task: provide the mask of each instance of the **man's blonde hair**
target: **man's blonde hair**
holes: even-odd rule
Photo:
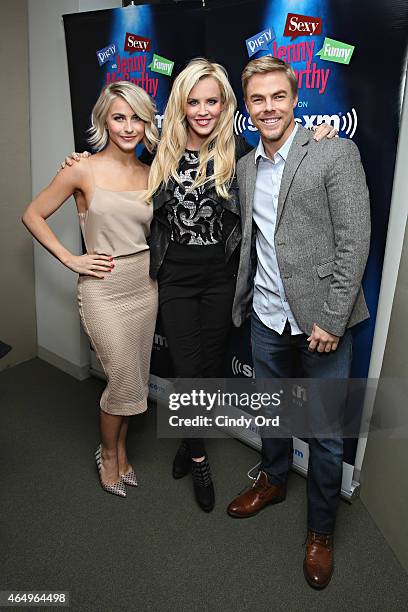
[[[101,92],[92,110],[91,122],[91,126],[88,131],[89,135],[88,142],[92,145],[93,149],[99,151],[105,147],[108,141],[109,136],[106,126],[106,119],[111,105],[114,100],[119,97],[129,104],[133,111],[145,123],[145,134],[142,142],[151,153],[158,144],[158,132],[155,122],[155,115],[156,109],[153,101],[147,93],[141,88],[128,81],[116,81],[104,87]]]
[[[242,87],[245,99],[246,97],[247,88],[250,78],[256,74],[261,74],[278,71],[285,74],[289,81],[293,97],[294,99],[297,95],[298,91],[298,83],[297,78],[293,69],[289,64],[278,58],[268,55],[266,55],[259,58],[249,61],[242,72],[241,79]]]

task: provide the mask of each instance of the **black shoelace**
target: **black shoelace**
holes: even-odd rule
[[[207,457],[203,461],[199,462],[192,461],[192,475],[195,482],[201,486],[205,487],[210,485],[212,481],[211,476],[211,472],[209,463]]]

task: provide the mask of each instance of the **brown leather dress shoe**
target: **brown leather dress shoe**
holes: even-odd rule
[[[305,577],[310,586],[319,589],[325,588],[329,584],[333,571],[333,536],[321,534],[309,530],[307,536],[305,557],[303,566]]]
[[[250,489],[237,497],[230,503],[227,509],[228,514],[233,517],[244,518],[252,516],[256,514],[267,505],[274,504],[284,501],[286,494],[286,486],[271,485],[265,472],[260,471],[256,480]]]

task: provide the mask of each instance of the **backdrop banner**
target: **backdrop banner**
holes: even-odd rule
[[[64,20],[76,151],[89,150],[86,138],[92,108],[103,85],[118,80],[128,80],[143,88],[155,99],[158,111],[156,118],[160,130],[166,101],[174,78],[192,57],[204,56],[225,66],[238,100],[233,128],[253,146],[257,144],[259,136],[247,113],[241,91],[240,74],[248,59],[270,54],[291,63],[298,77],[299,99],[295,114],[297,122],[307,128],[326,122],[338,128],[340,137],[353,139],[359,148],[370,192],[372,215],[372,244],[363,283],[371,318],[353,329],[354,343],[352,377],[367,377],[376,315],[391,198],[406,66],[408,34],[408,5],[405,1],[389,3],[384,0],[362,0],[353,3],[334,0],[304,0],[301,4],[285,0],[206,0],[206,7],[198,0],[174,4],[130,6],[126,8],[65,15]],[[249,328],[247,323],[240,329],[233,329],[227,353],[225,377],[253,377],[249,338]],[[154,343],[151,368],[151,396],[160,399],[172,374],[166,340],[158,322]],[[351,495],[356,441],[346,440],[343,494]],[[307,469],[307,443],[295,439],[294,464],[304,473]],[[259,447],[259,431],[252,431],[248,442]],[[294,391],[295,401],[301,401]],[[293,12],[297,7],[302,13]]]

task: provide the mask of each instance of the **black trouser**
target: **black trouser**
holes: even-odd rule
[[[225,347],[231,326],[231,312],[235,288],[234,263],[226,264],[224,250],[221,244],[205,246],[182,245],[175,243],[170,243],[158,278],[160,313],[165,336],[166,336],[176,378],[215,378],[223,376]],[[190,446],[192,457],[199,457],[205,454],[204,441],[199,438],[188,438],[188,442]]]

